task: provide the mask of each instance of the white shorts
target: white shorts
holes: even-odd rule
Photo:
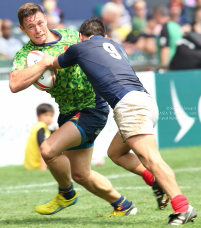
[[[154,128],[158,120],[158,107],[154,98],[147,93],[142,91],[132,91],[128,93],[117,103],[117,104],[114,109],[114,118],[117,124],[119,129],[119,133],[120,133],[124,142],[130,137],[135,135],[144,134],[154,134]]]

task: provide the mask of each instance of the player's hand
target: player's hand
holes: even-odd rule
[[[54,57],[48,54],[48,51],[45,51],[44,54],[43,60],[45,63],[48,69],[54,71],[55,73],[56,75],[57,73],[57,68],[56,70],[53,66],[53,63],[56,57]]]

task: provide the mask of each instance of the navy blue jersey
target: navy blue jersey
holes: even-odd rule
[[[97,93],[105,99],[109,104],[113,109],[118,102],[118,101],[129,92],[133,90],[142,90],[146,91],[142,84],[139,80],[136,74],[132,68],[127,58],[127,56],[122,46],[113,41],[108,39],[101,36],[94,36],[90,39],[77,44],[71,46],[66,52],[59,56],[58,60],[61,67],[64,68],[77,64],[81,67]]]

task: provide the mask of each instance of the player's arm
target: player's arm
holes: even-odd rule
[[[163,66],[167,66],[169,65],[170,53],[170,39],[168,31],[167,24],[165,24],[161,32],[160,37],[159,44],[161,48],[161,63]]]
[[[39,129],[37,136],[38,144],[39,148],[40,146],[45,139],[45,130],[46,129],[43,128]],[[40,153],[40,169],[42,170],[46,170],[47,168],[47,166],[44,160],[41,155]]]
[[[18,69],[14,71],[10,74],[10,88],[13,93],[14,93],[18,92],[27,88],[35,82],[44,72],[48,67],[52,65],[51,59],[45,58],[43,60],[30,67],[23,69]]]
[[[169,65],[169,61],[170,49],[169,47],[163,47],[161,51],[161,62],[162,66],[168,66]]]
[[[76,64],[76,58],[78,54],[77,45],[75,44],[73,45],[64,53],[55,58],[54,62],[53,63],[53,67],[57,69],[66,68],[72,66]]]

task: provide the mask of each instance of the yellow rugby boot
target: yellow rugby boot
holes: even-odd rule
[[[56,213],[65,208],[75,204],[77,202],[78,198],[78,194],[75,190],[75,194],[73,198],[69,200],[66,200],[62,195],[58,194],[51,200],[43,205],[35,206],[35,211],[40,214],[47,215],[51,215]]]
[[[121,206],[117,208],[109,214],[105,216],[108,217],[112,217],[121,216],[125,216],[135,214],[137,213],[137,209],[135,205],[132,203],[130,207],[131,208],[129,208],[126,210],[122,210],[122,206]]]

